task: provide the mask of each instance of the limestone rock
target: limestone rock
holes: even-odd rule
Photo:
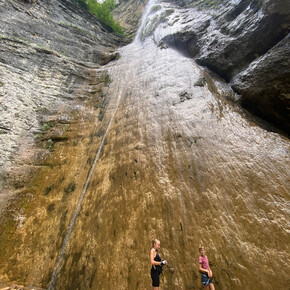
[[[244,106],[262,117],[275,123],[278,127],[283,128],[286,132],[290,132],[289,116],[290,98],[290,73],[289,69],[290,63],[290,49],[289,34],[287,37],[267,52],[267,53],[251,63],[247,69],[236,75],[232,81],[232,86],[238,93],[242,95],[241,101]]]
[[[125,30],[125,33],[132,39],[134,36],[140,24],[142,14],[145,6],[148,1],[146,0],[122,0],[124,1],[119,1],[119,4],[113,11],[114,18],[118,21]]]
[[[162,289],[200,289],[202,285],[197,265],[199,243],[206,246],[218,289],[287,289],[289,285],[289,215],[287,211],[289,202],[289,140],[285,137],[257,126],[245,111],[237,108],[233,91],[228,84],[210,70],[201,68],[192,59],[206,54],[208,40],[215,40],[211,47],[217,51],[231,42],[220,27],[224,22],[222,12],[228,11],[227,29],[238,27],[237,19],[240,13],[250,15],[256,9],[262,16],[264,9],[279,9],[272,6],[247,6],[251,1],[213,1],[209,0],[157,1],[148,10],[142,25],[143,37],[120,49],[120,57],[113,50],[124,38],[112,35],[101,25],[90,21],[91,16],[76,8],[74,0],[38,1],[36,5],[16,1],[1,1],[0,9],[5,8],[4,16],[0,19],[3,36],[0,40],[0,122],[0,161],[7,166],[15,165],[2,177],[12,180],[14,197],[0,216],[0,285],[4,287],[18,287],[42,289],[92,289],[147,289],[150,285],[150,266],[148,256],[150,241],[154,236],[162,241],[161,255],[169,261],[162,275]],[[285,39],[279,42],[264,55],[256,56],[253,62],[231,72],[234,84],[246,93],[256,83],[261,85],[265,68],[278,63],[288,50]],[[57,23],[71,20],[75,26],[90,28],[93,36],[76,32],[74,27]],[[34,33],[37,27],[33,21],[39,22],[41,36],[29,34],[30,28]],[[104,66],[100,66],[114,59],[118,60]],[[132,12],[125,17],[135,18]],[[223,2],[223,6],[209,4]],[[17,33],[25,33],[24,39]],[[19,30],[19,22],[24,28]]]
[[[0,122],[0,210],[6,198],[10,195],[9,190],[4,184],[10,179],[7,174],[13,169],[16,173],[15,165],[23,166],[24,161],[18,158],[29,159],[33,155],[35,140],[40,140],[39,136],[43,134],[41,119],[44,114],[56,115],[60,112],[66,114],[70,111],[74,111],[75,100],[99,95],[98,86],[105,78],[98,79],[95,69],[110,62],[119,56],[114,52],[117,47],[127,42],[124,38],[111,32],[94,17],[74,1],[62,0],[53,1],[1,1],[0,8],[0,107],[1,111]],[[12,177],[12,184],[17,184],[18,189],[22,182],[15,183]],[[53,138],[58,140],[63,137],[57,137],[54,133]]]
[[[234,84],[233,88],[244,97],[242,104],[248,109],[287,132],[288,125],[284,124],[288,118],[286,91],[289,92],[289,85],[287,69],[287,57],[289,58],[287,46],[288,39],[290,2],[267,0],[262,1],[252,0],[226,1],[215,1],[170,0],[171,8],[174,12],[159,23],[154,35],[156,41],[163,48],[167,46],[174,47],[186,55],[196,60],[198,64],[207,67],[225,80]],[[275,64],[283,64],[281,69],[270,69]],[[253,67],[258,75],[253,78]],[[282,45],[286,51],[282,52]],[[250,85],[251,80],[256,83]],[[247,91],[241,89],[247,87]],[[258,92],[262,93],[259,98]]]

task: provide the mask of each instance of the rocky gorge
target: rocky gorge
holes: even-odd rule
[[[288,287],[289,255],[289,141],[287,137],[289,106],[289,9],[287,1],[256,1],[252,0],[212,1],[175,0],[146,2],[135,0],[121,1],[112,13],[125,29],[125,35],[116,34],[72,0],[30,1],[2,1],[0,3],[1,27],[0,50],[1,157],[0,286],[13,289],[148,289],[150,284],[148,253],[151,239],[157,236],[161,241],[161,253],[170,263],[164,271],[161,282],[162,289],[201,289],[197,263],[199,243],[206,246],[215,278],[216,289],[275,289]]]

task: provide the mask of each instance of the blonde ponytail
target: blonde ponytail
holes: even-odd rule
[[[150,242],[152,242],[152,248],[154,248],[154,246],[157,242],[161,242],[157,239],[154,239]]]

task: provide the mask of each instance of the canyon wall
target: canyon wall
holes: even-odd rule
[[[101,24],[90,14],[72,1],[0,1],[1,25],[0,40],[1,46],[0,63],[1,67],[0,78],[1,111],[0,124],[0,149],[1,181],[0,210],[7,199],[12,196],[14,192],[22,188],[31,174],[33,156],[43,153],[40,147],[52,147],[46,142],[54,143],[62,138],[57,136],[43,137],[51,126],[61,131],[69,124],[71,112],[81,110],[87,98],[99,98],[98,84],[102,83],[105,78],[104,74],[96,74],[95,69],[107,63],[116,58],[114,53],[115,48],[127,42],[123,37],[112,34],[109,29]],[[40,146],[34,146],[35,142]]]
[[[167,22],[165,21],[163,26],[159,28],[161,35],[158,39],[160,46],[164,43],[172,47],[176,47],[197,61],[201,65],[205,66],[227,81],[241,97],[240,102],[245,108],[289,134],[289,49],[289,18],[290,4],[286,1],[275,1],[271,0],[263,1],[252,0],[234,1],[195,1],[191,0],[187,1],[172,0],[171,2],[184,9],[183,16],[173,13]]]
[[[272,89],[273,95],[267,97],[269,106],[277,96],[282,100],[269,114],[271,121],[284,130],[272,116],[274,111],[280,121],[285,119],[281,108],[286,92],[287,69],[284,65],[288,45],[285,6],[276,6],[272,1],[218,1],[221,5],[212,5],[212,1],[149,1],[146,10],[144,1],[122,1],[113,13],[126,29],[125,36],[116,35],[73,1],[0,1],[1,27],[0,49],[1,83],[1,200],[0,235],[0,286],[13,289],[147,289],[151,287],[149,255],[151,238],[161,239],[161,256],[169,261],[161,277],[161,289],[202,289],[198,267],[198,247],[201,243],[206,247],[214,277],[216,289],[286,289],[289,284],[289,139],[265,122],[248,113],[239,104],[253,108],[247,100],[259,105],[259,115],[266,101],[261,97]],[[268,68],[281,60],[281,71],[277,67],[271,75]],[[265,38],[263,44],[254,43],[262,33]]]

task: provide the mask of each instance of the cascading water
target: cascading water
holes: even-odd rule
[[[212,261],[217,285],[221,289],[255,289],[255,285],[260,285],[261,289],[275,289],[275,275],[267,261],[272,261],[277,267],[282,260],[286,265],[288,256],[286,239],[288,224],[284,218],[287,201],[287,172],[283,169],[288,160],[288,141],[277,134],[265,131],[252,123],[243,112],[222,98],[222,92],[206,74],[189,58],[172,49],[159,48],[156,43],[166,15],[171,15],[172,8],[169,4],[150,1],[137,36],[134,42],[121,50],[121,59],[109,68],[113,81],[109,89],[112,96],[117,94],[120,82],[123,87],[123,95],[111,129],[108,134],[107,159],[102,162],[111,169],[107,176],[108,182],[96,199],[104,206],[96,216],[99,226],[106,224],[102,237],[91,234],[100,263],[92,286],[96,289],[144,289],[150,286],[147,241],[156,236],[161,239],[164,255],[169,261],[170,268],[165,271],[162,285],[163,289],[183,289],[198,287],[200,283],[196,265],[198,244],[202,243],[206,245]],[[89,222],[83,221],[77,229],[90,228]],[[279,239],[271,239],[274,232],[279,235]],[[109,278],[109,282],[102,280],[103,275]],[[99,192],[90,187],[91,194]],[[257,272],[261,273],[256,277],[250,274]],[[86,253],[95,252],[91,247]]]
[[[60,272],[63,266],[63,262],[66,252],[68,243],[75,225],[76,220],[80,210],[82,202],[84,198],[88,188],[89,183],[93,174],[95,168],[100,157],[104,144],[107,135],[119,106],[120,100],[122,93],[123,88],[121,87],[119,81],[118,83],[116,93],[115,95],[116,97],[113,102],[113,108],[111,108],[107,111],[112,111],[106,130],[100,145],[97,151],[92,165],[88,174],[84,187],[77,204],[72,217],[60,251],[57,258],[56,263],[48,288],[49,290],[57,288],[57,279]],[[145,12],[142,23],[135,39],[135,42],[140,40],[141,36],[140,36],[143,26],[145,27],[146,23],[143,21],[148,21],[148,14],[152,5],[157,1],[153,0],[150,0],[147,6],[147,10]],[[127,74],[126,74],[125,80],[129,79]]]
[[[51,252],[55,243],[50,243],[55,221],[52,217],[41,238],[48,249],[41,249],[26,256],[30,263],[29,274],[35,285],[45,285],[43,278],[52,273],[49,289],[148,289],[151,284],[149,271],[150,267],[148,256],[151,238],[161,239],[161,255],[168,260],[169,266],[164,270],[161,281],[161,289],[198,289],[201,285],[197,264],[199,243],[206,246],[216,283],[216,289],[257,289],[274,289],[288,287],[287,280],[287,264],[289,257],[288,235],[289,231],[288,219],[289,199],[287,184],[289,177],[289,141],[276,133],[266,131],[254,124],[245,113],[222,97],[226,84],[219,84],[191,60],[172,48],[156,46],[162,32],[174,28],[174,16],[187,12],[164,2],[149,1],[142,23],[134,42],[120,50],[121,59],[106,66],[112,79],[107,93],[110,99],[103,122],[104,134],[68,227],[57,258]],[[34,265],[34,256],[50,263],[37,278],[38,265]],[[166,25],[166,17],[171,17],[172,25]]]

